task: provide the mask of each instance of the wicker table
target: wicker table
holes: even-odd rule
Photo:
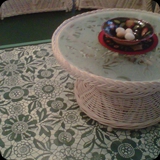
[[[89,12],[73,17],[63,22],[54,33],[52,37],[52,45],[54,54],[59,62],[70,74],[74,75],[77,79],[75,83],[75,95],[80,108],[90,117],[95,120],[112,128],[135,129],[144,128],[157,123],[160,121],[160,76],[159,72],[160,68],[160,52],[159,54],[160,46],[159,43],[156,48],[144,55],[131,57],[117,54],[109,50],[101,45],[98,40],[98,36],[101,30],[101,25],[110,18],[118,17],[132,17],[145,20],[149,22],[154,26],[155,32],[158,38],[160,29],[159,22],[159,14],[145,11],[130,9],[103,9]]]

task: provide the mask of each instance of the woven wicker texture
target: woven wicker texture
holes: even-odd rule
[[[71,0],[8,0],[3,3],[1,7],[1,19],[3,19],[3,18],[17,15],[33,13],[41,12],[54,11],[64,10],[65,11],[69,11],[71,10],[73,5],[73,1]]]
[[[130,97],[130,98],[124,96],[122,97],[115,96],[104,92],[95,86],[91,85],[89,84],[91,83],[86,83],[85,81],[77,80],[75,84],[75,93],[77,101],[81,109],[90,117],[105,125],[107,125],[114,128],[131,129],[135,129],[144,128],[149,126],[155,124],[160,121],[159,113],[160,113],[160,102],[159,95],[160,97],[160,92],[157,92],[151,95],[147,96],[134,98]]]
[[[87,8],[93,9],[106,8],[130,8],[141,9],[149,11],[153,10],[152,9],[152,5],[151,0],[140,0],[142,1],[136,0],[8,0],[3,3],[0,9],[0,11],[1,19],[12,16],[24,14],[35,13],[39,12],[56,11],[63,10],[67,11],[71,11],[75,2],[76,9]],[[155,10],[155,12],[159,12],[159,7],[160,6],[156,5]]]
[[[34,3],[35,7],[35,10],[38,12],[53,11],[64,10],[68,11],[72,9],[73,2],[71,1],[73,0],[33,0],[37,3]]]
[[[30,13],[34,12],[34,8],[32,0],[8,0],[4,2],[1,7],[1,19],[5,18],[3,17],[8,17],[16,15]]]
[[[150,11],[152,10],[152,5],[151,0],[77,0],[76,5],[77,3],[77,7],[78,9],[87,8],[92,8],[94,9],[99,8],[97,9],[104,8],[129,8],[140,9]]]
[[[155,10],[153,10],[157,13],[160,13],[160,7],[156,1]]]

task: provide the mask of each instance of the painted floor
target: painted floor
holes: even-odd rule
[[[80,110],[75,98],[73,89],[75,78],[70,75],[60,67],[53,55],[50,42],[42,44],[3,49],[0,50],[0,149],[3,157],[4,157],[8,160],[154,160],[160,153],[160,124],[144,129],[136,130],[121,130],[115,129],[111,132],[107,132],[107,127],[91,119]]]

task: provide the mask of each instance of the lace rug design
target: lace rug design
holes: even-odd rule
[[[66,160],[70,159],[77,160],[138,160],[151,160],[156,158],[160,152],[160,124],[148,128],[135,131],[136,130],[121,130],[115,129],[111,132],[107,132],[107,127],[102,125],[86,116],[79,108],[75,98],[73,90],[75,79],[64,70],[59,65],[53,55],[51,45],[50,43],[46,44],[43,44],[0,50],[0,136],[0,149],[3,157],[9,160]]]

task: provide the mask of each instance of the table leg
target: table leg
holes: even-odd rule
[[[79,105],[82,111],[86,113],[89,117],[97,121],[102,124],[109,126],[108,130],[113,130],[110,128],[132,129],[138,129],[147,127],[155,124],[159,122],[160,120],[159,113],[160,115],[160,93],[155,94],[152,96],[148,96],[153,98],[149,99],[147,98],[149,97],[139,98],[131,98],[131,99],[113,96],[114,95],[110,95],[106,92],[102,91],[96,86],[91,85],[89,84],[91,83],[80,80],[76,80],[75,85],[75,90],[74,88],[76,98]],[[153,100],[153,106],[150,106],[150,105]]]

